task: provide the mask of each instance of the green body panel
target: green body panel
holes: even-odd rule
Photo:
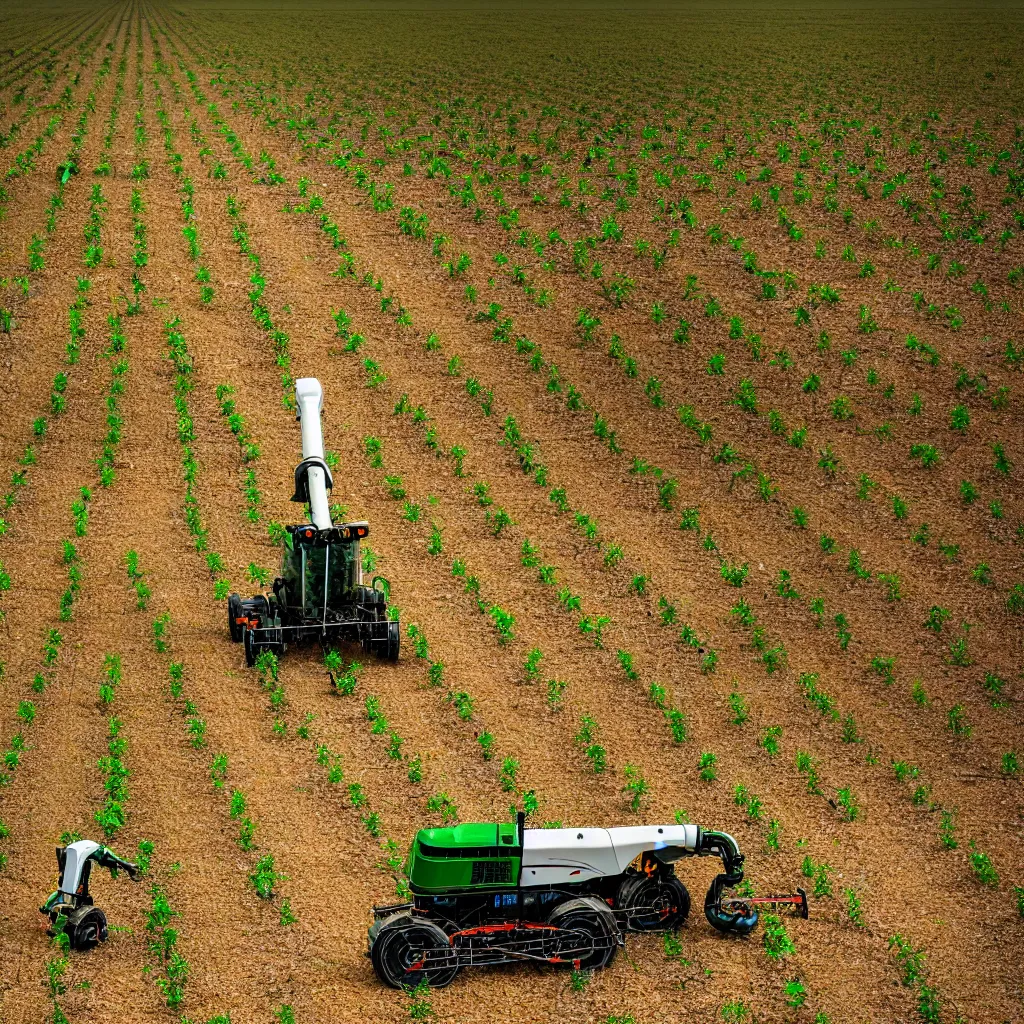
[[[420,830],[417,835],[417,841],[436,847],[454,850],[460,850],[468,848],[491,847],[498,844],[499,826],[493,823],[465,823],[450,827],[427,829]],[[514,845],[514,826],[506,825],[500,827],[509,838],[508,845]]]
[[[498,887],[516,887],[519,879],[522,851],[517,844],[515,824],[468,823],[452,827],[419,830],[413,842],[404,868],[412,890],[417,893],[434,894],[458,890],[491,889]]]
[[[328,609],[338,608],[351,599],[358,575],[358,541],[332,541],[329,545],[295,542],[291,534],[287,534],[283,554],[281,576],[286,583],[289,607],[311,617],[320,617],[325,606],[325,581],[327,586],[326,605]]]

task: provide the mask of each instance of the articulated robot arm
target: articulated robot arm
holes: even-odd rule
[[[758,912],[751,907],[748,913],[726,913],[722,906],[722,890],[740,884],[744,878],[743,865],[746,857],[740,852],[736,839],[726,833],[701,829],[697,851],[697,856],[719,856],[723,863],[723,872],[716,875],[706,895],[704,908],[706,918],[711,925],[720,931],[733,934],[748,934],[758,923]]]
[[[303,459],[295,469],[295,492],[292,501],[309,502],[312,523],[319,530],[329,529],[332,524],[328,502],[328,492],[333,486],[332,474],[325,460],[320,416],[324,394],[319,381],[314,378],[299,378],[295,383],[297,414],[300,423]]]
[[[806,919],[808,915],[808,903],[805,891],[799,888],[793,895],[758,897],[723,897],[723,890],[739,885],[744,879],[743,866],[745,859],[733,837],[726,833],[701,829],[695,851],[696,856],[719,856],[723,864],[723,871],[714,878],[705,898],[705,917],[714,928],[725,933],[747,935],[757,924],[760,916],[754,905],[791,905]]]
[[[101,847],[93,856],[93,861],[99,866],[110,870],[112,878],[116,878],[118,869],[124,870],[133,881],[137,880],[138,868],[136,864],[119,857],[111,850],[105,847]]]
[[[63,847],[56,848],[56,855],[60,873],[58,888],[40,908],[41,913],[51,914],[63,907],[73,908],[92,902],[88,889],[90,872],[93,864],[110,869],[111,877],[116,877],[118,869],[124,869],[133,881],[137,878],[137,865],[121,858],[108,848],[91,840],[80,840]]]

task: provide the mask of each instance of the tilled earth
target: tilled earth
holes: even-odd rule
[[[402,857],[418,827],[499,819],[526,805],[534,825],[696,822],[737,836],[753,893],[810,891],[810,919],[781,917],[792,947],[776,957],[763,928],[744,940],[715,934],[698,911],[716,865],[680,862],[696,910],[677,936],[632,936],[612,967],[588,978],[530,965],[468,971],[426,999],[436,1018],[453,1021],[1011,1021],[1023,1015],[1018,951],[1024,947],[1020,692],[1024,655],[1022,362],[1019,17],[936,18],[964,44],[951,66],[935,70],[939,41],[887,14],[839,14],[831,27],[792,11],[774,26],[794,47],[763,38],[754,14],[693,15],[659,36],[650,12],[550,13],[543,25],[495,12],[310,12],[163,7],[135,2],[4,24],[14,44],[0,63],[0,128],[8,132],[0,257],[2,451],[8,490],[0,531],[0,740],[0,1021],[345,1021],[423,1019],[426,1003],[382,987],[364,955],[371,905],[399,899]],[[371,522],[363,568],[387,577],[404,632],[399,663],[360,662],[353,693],[335,691],[319,650],[289,650],[274,679],[250,669],[226,632],[225,589],[251,594],[278,566],[275,526],[302,515],[289,501],[301,441],[288,395],[300,376],[318,377],[340,515]],[[104,946],[64,959],[36,909],[56,883],[54,848],[74,835],[102,839],[127,858],[152,852],[140,882],[94,876],[93,891],[113,926]],[[174,962],[151,910],[162,893],[172,908]],[[180,331],[192,368],[183,391],[167,340]],[[110,823],[112,754],[127,773]],[[114,655],[122,671],[111,702],[99,696]],[[278,877],[262,896],[253,880],[270,856]]]

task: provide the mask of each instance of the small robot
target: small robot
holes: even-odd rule
[[[90,950],[109,937],[105,913],[96,906],[89,892],[89,880],[93,864],[109,869],[115,879],[119,869],[123,869],[133,881],[137,879],[138,868],[136,864],[126,861],[104,846],[92,840],[80,840],[55,849],[60,873],[58,889],[50,895],[39,909],[51,922],[48,933],[55,936],[59,918],[64,917],[63,933],[68,937],[70,949],[80,951]]]

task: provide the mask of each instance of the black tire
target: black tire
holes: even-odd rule
[[[244,628],[242,624],[238,623],[236,620],[244,615],[244,612],[240,596],[236,593],[231,593],[228,599],[228,619],[229,631],[232,641],[237,643],[242,641]]]
[[[616,955],[620,934],[613,915],[606,904],[596,897],[589,896],[569,900],[557,906],[549,916],[548,923],[557,926],[560,930],[553,953],[564,966],[584,971],[598,970],[610,964]]]
[[[631,931],[653,931],[674,930],[683,924],[690,913],[691,899],[687,890],[674,874],[658,874],[652,877],[639,873],[628,876],[620,885],[616,898],[616,908],[627,912],[627,929]]]
[[[424,980],[433,988],[445,987],[453,981],[459,969],[455,954],[444,931],[431,921],[414,919],[410,913],[400,913],[375,924],[370,931],[370,956],[377,977],[392,988],[414,988]],[[443,965],[431,968],[426,966],[417,968],[431,952],[445,955]]]
[[[387,627],[387,643],[379,645],[381,659],[391,662],[396,662],[399,660],[400,648],[400,623],[388,620]]]
[[[261,645],[255,639],[253,630],[247,627],[245,627],[243,637],[243,646],[245,657],[246,665],[251,668],[255,666],[256,660],[261,650]]]
[[[72,912],[65,926],[65,933],[68,937],[71,950],[88,951],[107,939],[108,935],[107,921],[102,910],[94,906],[87,906]]]

